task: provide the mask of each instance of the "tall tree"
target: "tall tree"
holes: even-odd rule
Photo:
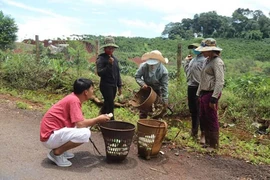
[[[14,19],[8,16],[5,16],[1,10],[0,12],[0,49],[2,49],[3,50],[8,48],[16,41],[17,37],[16,32],[17,34],[18,28],[16,24]]]
[[[264,15],[260,16],[258,19],[258,23],[260,27],[260,30],[263,34],[263,38],[270,38],[270,19],[268,18]]]
[[[210,11],[212,12],[202,13],[198,16],[198,20],[197,21],[198,23],[196,27],[197,27],[196,31],[202,31],[203,29],[203,34],[205,37],[209,37],[213,35],[212,34],[216,32],[220,29],[222,24],[222,20],[221,20],[219,15],[214,11]]]
[[[237,9],[233,12],[233,13],[232,17],[233,21],[232,25],[235,29],[237,33],[237,35],[235,36],[241,37],[241,33],[242,35],[244,30],[245,32],[245,27],[249,19],[247,18],[251,16],[252,16],[252,11],[251,11],[248,9],[239,8]]]
[[[178,39],[182,37],[184,36],[182,35],[186,32],[185,31],[182,26],[182,24],[178,22],[176,23],[170,22],[172,23],[170,23],[165,26],[165,30],[162,33],[163,36],[166,36],[167,35],[169,39]]]

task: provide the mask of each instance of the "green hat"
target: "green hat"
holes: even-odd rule
[[[113,47],[118,48],[119,46],[115,44],[115,41],[113,37],[111,36],[107,36],[109,37],[105,37],[104,42],[104,44],[99,48],[109,47],[109,46]]]
[[[192,44],[188,45],[188,49],[193,49],[199,47],[201,43],[203,40],[204,39],[200,37],[198,38],[194,38],[194,40]]]
[[[193,49],[199,47],[201,45],[198,43],[193,43],[189,45],[188,44],[188,49]]]

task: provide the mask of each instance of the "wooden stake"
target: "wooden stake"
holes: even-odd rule
[[[177,53],[177,78],[179,83],[181,79],[180,80],[181,75],[180,77],[180,71],[182,59],[182,48],[180,43],[178,44]]]
[[[35,39],[36,49],[36,61],[39,62],[40,60],[40,56],[39,43],[39,36],[37,35],[35,35]]]

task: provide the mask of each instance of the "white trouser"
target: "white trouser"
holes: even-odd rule
[[[68,128],[67,127],[54,131],[46,142],[42,142],[45,147],[49,149],[53,149],[57,148],[70,141],[74,143],[84,143],[89,142],[89,139],[91,135],[90,129],[88,128]]]

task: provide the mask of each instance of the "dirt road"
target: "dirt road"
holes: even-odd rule
[[[12,101],[4,100],[0,100],[0,160],[0,180],[48,180],[56,180],[60,179],[69,180],[83,179],[106,180],[153,180],[175,179],[180,180],[226,180],[270,180],[270,166],[255,166],[242,161],[227,157],[214,157],[190,153],[183,150],[176,150],[171,151],[165,147],[162,148],[166,155],[161,155],[157,158],[148,161],[142,159],[137,156],[137,149],[135,144],[132,144],[130,151],[126,160],[120,164],[108,163],[106,161],[103,138],[100,132],[93,133],[92,139],[101,152],[102,156],[98,155],[91,143],[85,144],[71,151],[75,154],[74,159],[70,159],[73,165],[67,168],[61,168],[50,162],[46,156],[49,150],[42,146],[39,140],[39,125],[42,113],[35,111],[17,109]],[[178,151],[180,156],[174,155]]]

